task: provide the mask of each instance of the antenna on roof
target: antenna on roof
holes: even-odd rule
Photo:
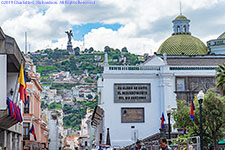
[[[182,7],[181,0],[180,1],[180,15],[182,15]]]
[[[85,39],[84,36],[86,35],[83,35],[83,50],[85,50]]]
[[[25,32],[25,54],[27,54],[27,32]]]

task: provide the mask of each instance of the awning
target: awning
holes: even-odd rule
[[[91,124],[94,126],[98,126],[100,122],[100,120],[102,120],[104,116],[104,110],[98,106],[96,106],[93,113],[92,117],[91,121],[92,119]]]

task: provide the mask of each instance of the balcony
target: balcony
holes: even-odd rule
[[[18,122],[16,119],[12,118],[9,116],[9,112],[7,104],[7,97],[9,97],[13,100],[13,95],[11,91],[15,92],[19,90],[16,87],[17,79],[19,72],[20,66],[22,62],[26,62],[14,38],[11,37],[5,34],[1,28],[0,29],[0,65],[1,63],[0,72],[0,77],[1,75],[0,81],[1,85],[0,96],[0,126],[7,128],[11,127],[12,126]],[[18,95],[14,95],[15,98]]]
[[[10,110],[7,109],[5,110],[0,110],[0,126],[4,128],[8,128],[18,123],[19,122],[15,119],[10,117],[12,116],[9,116],[9,112],[8,111]]]

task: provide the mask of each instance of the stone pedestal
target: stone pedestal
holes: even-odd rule
[[[73,48],[72,43],[67,43],[67,51],[70,53],[68,54],[73,54]]]

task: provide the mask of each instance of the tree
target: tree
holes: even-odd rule
[[[203,109],[205,109],[206,113],[206,117],[207,124],[209,128],[209,133],[212,140],[213,138],[214,148],[214,149],[218,150],[218,142],[225,136],[224,132],[225,130],[225,97],[222,97],[220,96],[212,90],[209,90],[206,94],[203,104]]]
[[[216,70],[217,74],[216,75],[216,86],[223,96],[225,95],[225,62],[224,64],[220,65],[222,64],[219,64],[217,69]]]
[[[90,94],[88,94],[87,97],[88,99],[92,99],[94,97]]]
[[[104,49],[105,54],[106,53],[110,52],[110,47],[109,46],[105,46]]]
[[[92,53],[94,51],[93,47],[90,47],[88,51],[90,53]]]
[[[84,53],[88,53],[88,49],[86,47],[84,50]]]
[[[117,53],[120,53],[120,50],[119,49],[115,49],[116,54]]]
[[[122,51],[123,52],[128,52],[127,48],[126,47],[122,48],[121,52]]]
[[[113,55],[113,59],[115,59],[119,60],[119,56],[115,55],[114,57]]]
[[[80,49],[81,48],[77,47],[75,49],[74,47],[75,56],[79,56],[80,54]]]
[[[209,143],[214,143],[214,149],[216,149],[218,144],[218,141],[222,139],[224,135],[225,123],[225,97],[221,97],[220,95],[216,94],[216,92],[211,89],[210,88],[205,95],[203,102],[202,113],[203,133],[203,145],[207,145]],[[179,128],[187,128],[189,133],[193,136],[200,135],[199,106],[197,100],[194,102],[195,106],[195,119],[193,122],[190,118],[190,107],[191,106],[187,105],[186,101],[179,100],[178,103],[178,108],[177,110],[173,112],[173,117],[175,121],[174,127]]]

